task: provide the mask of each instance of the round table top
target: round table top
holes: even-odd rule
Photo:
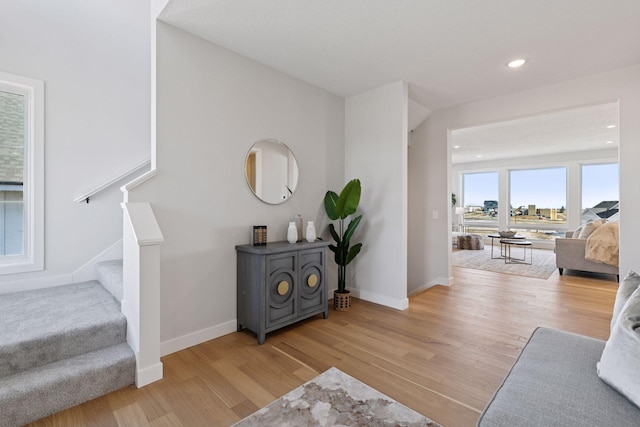
[[[518,240],[524,240],[525,238],[525,236],[517,235],[517,234],[511,237],[504,237],[499,234],[495,233],[497,234],[488,234],[488,237],[493,238],[509,239]]]
[[[532,245],[532,243],[533,242],[524,240],[518,239],[513,239],[515,240],[509,239],[504,239],[499,241],[501,242],[500,243],[506,244],[521,245]]]

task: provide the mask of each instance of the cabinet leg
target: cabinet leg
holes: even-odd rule
[[[244,330],[244,328],[239,322],[237,325],[237,332],[240,332]]]
[[[266,337],[266,333],[258,333],[258,343],[259,345],[263,345],[265,341]]]
[[[323,319],[327,319],[328,317],[328,311],[329,310],[323,312]]]

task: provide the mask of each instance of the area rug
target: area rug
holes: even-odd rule
[[[233,427],[266,426],[371,426],[418,426],[441,427],[440,425],[337,369],[331,368],[310,381],[237,423]]]
[[[514,275],[544,279],[548,279],[556,269],[555,258],[555,254],[552,250],[540,249],[533,249],[533,265],[521,264],[505,264],[504,259],[491,259],[491,246],[485,246],[484,250],[460,250],[452,252],[452,265],[456,267],[462,267]],[[515,248],[511,250],[513,256],[521,257],[522,252],[522,248]],[[500,254],[500,247],[497,245],[493,247],[495,257]],[[527,262],[529,259],[529,250],[527,250]]]

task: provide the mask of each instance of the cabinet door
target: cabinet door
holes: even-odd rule
[[[297,316],[297,300],[296,296],[297,278],[297,253],[289,253],[266,256],[266,282],[265,290],[266,294],[265,299],[267,303],[266,312],[266,328],[268,329],[279,324],[288,322]]]
[[[325,262],[324,256],[325,252],[323,247],[322,249],[313,249],[299,252],[300,274],[298,289],[299,309],[301,315],[312,312],[316,312],[323,309],[327,300],[324,274],[325,270],[324,266]]]

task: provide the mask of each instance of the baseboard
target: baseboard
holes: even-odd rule
[[[137,388],[140,388],[159,380],[163,379],[163,365],[160,361],[158,363],[144,369],[136,370],[136,376],[135,381]]]
[[[451,286],[453,278],[437,278],[423,285],[412,291],[408,295],[409,298],[420,293],[435,286]]]
[[[1,294],[33,290],[66,285],[72,283],[72,274],[60,274],[62,275],[48,276],[41,276],[32,278],[0,283],[0,294]]]
[[[378,304],[399,310],[404,310],[408,308],[409,304],[408,298],[399,299],[386,296],[362,290],[356,289],[349,289],[354,297]]]
[[[123,257],[122,238],[96,256],[72,273],[72,283],[79,283],[91,280],[96,280],[97,278],[96,265],[101,262],[118,259],[122,259]]]
[[[237,331],[237,322],[235,319],[208,328],[175,338],[161,342],[160,347],[161,356],[164,356],[225,335]]]

